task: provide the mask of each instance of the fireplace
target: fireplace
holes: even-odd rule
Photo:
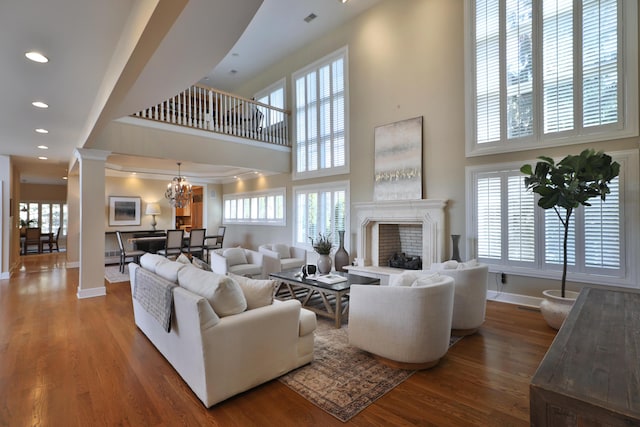
[[[445,251],[445,214],[446,200],[425,199],[421,200],[400,200],[359,203],[354,204],[354,209],[357,221],[357,255],[356,262],[359,267],[387,267],[389,259],[396,252],[400,253],[404,252],[406,256],[420,256],[422,260],[422,268],[427,269],[433,263],[442,262]]]

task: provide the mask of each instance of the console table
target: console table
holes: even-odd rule
[[[531,426],[623,426],[640,425],[640,293],[610,291],[585,287],[580,294],[575,304],[533,377],[530,386],[530,404]]]

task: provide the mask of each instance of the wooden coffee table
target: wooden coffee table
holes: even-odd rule
[[[301,302],[303,307],[312,311],[319,315],[333,319],[335,328],[341,328],[342,319],[348,315],[348,293],[352,284],[380,285],[379,279],[339,272],[334,274],[343,275],[347,280],[339,283],[329,284],[314,280],[310,276],[304,279],[299,275],[300,269],[292,269],[270,274],[270,277],[278,282],[276,294],[277,299],[297,299]]]

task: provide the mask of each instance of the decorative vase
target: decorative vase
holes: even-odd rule
[[[340,244],[338,249],[334,256],[335,264],[335,271],[345,271],[343,268],[344,266],[349,264],[349,256],[348,252],[344,249],[344,230],[338,230]]]
[[[317,267],[318,273],[322,274],[326,274],[330,273],[332,266],[332,261],[330,256],[328,255],[319,255],[317,263]]]
[[[578,296],[578,292],[565,291],[565,298],[561,297],[561,290],[544,290],[543,294],[545,298],[540,305],[540,309],[543,317],[549,326],[557,330],[561,327],[563,323],[570,311]]]
[[[452,242],[452,258],[450,259],[460,262],[461,260],[459,252],[459,243],[460,235],[455,235],[454,233],[452,236],[451,234]]]

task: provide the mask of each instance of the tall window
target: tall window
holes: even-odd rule
[[[302,186],[294,188],[295,209],[294,240],[296,245],[311,248],[310,238],[315,238],[319,233],[331,235],[335,245],[339,244],[338,230],[344,230],[348,234],[349,188],[348,182],[336,182],[319,185]]]
[[[29,227],[39,227],[42,233],[57,233],[58,227],[62,227],[62,235],[67,235],[67,205],[59,203],[39,202],[20,202],[20,220],[24,222]]]
[[[293,74],[295,107],[295,167],[294,178],[344,173],[348,173],[347,150],[348,120],[347,116],[348,96],[347,64],[348,62],[347,49],[343,48],[319,61]]]
[[[472,71],[469,108],[468,155],[526,149],[537,147],[611,139],[637,135],[637,74],[637,2],[618,0],[469,0],[469,41],[471,56],[467,62]]]
[[[493,270],[539,276],[559,274],[562,267],[564,229],[553,209],[543,210],[537,206],[537,199],[533,192],[526,190],[523,174],[518,171],[521,165],[510,164],[468,168],[470,194],[468,200],[471,238],[476,244],[472,255],[491,265]],[[590,206],[577,208],[571,218],[568,245],[568,259],[570,279],[590,282],[637,286],[634,274],[635,245],[637,205],[637,188],[638,176],[635,165],[638,161],[638,153],[634,152],[611,153],[612,157],[621,164],[621,174],[609,186],[611,191],[604,202],[597,198],[589,200]]]
[[[286,225],[285,212],[285,188],[280,188],[262,192],[254,192],[231,194],[227,194],[223,196],[224,211],[223,223],[228,224],[279,225]]]
[[[258,102],[284,110],[285,108],[285,80],[283,79],[255,94],[254,97]],[[265,127],[267,128],[273,125],[276,125],[284,121],[285,117],[284,113],[276,110],[270,110],[264,107],[258,106],[258,109],[263,113],[265,120]]]

